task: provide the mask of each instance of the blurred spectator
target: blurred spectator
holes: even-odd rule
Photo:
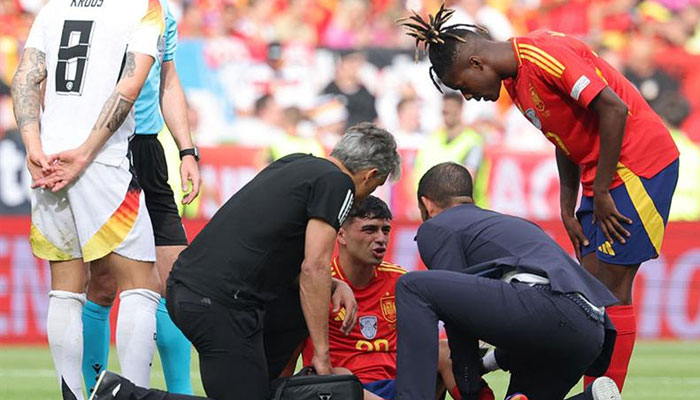
[[[311,119],[314,123],[316,127],[316,137],[320,140],[323,147],[330,149],[334,147],[343,135],[349,115],[344,103],[339,97],[331,95],[325,95],[318,98],[317,104],[310,112]]]
[[[399,148],[410,149],[419,149],[426,139],[426,134],[421,128],[421,105],[420,100],[415,97],[404,97],[399,102],[396,108],[398,119],[398,128],[392,132],[395,137]]]
[[[273,97],[267,94],[261,97],[255,102],[254,113],[254,117],[246,117],[238,119],[231,129],[231,136],[226,135],[222,139],[223,142],[233,142],[247,146],[252,146],[267,147],[282,139],[284,133],[281,128],[283,119],[283,115],[282,110]]]
[[[304,125],[304,119],[301,110],[296,107],[289,107],[284,110],[283,125],[285,133],[283,137],[276,141],[269,149],[270,157],[270,161],[276,160],[286,155],[294,153],[302,153],[313,154],[314,156],[321,157],[325,156],[325,151],[321,143],[315,136],[314,130],[308,124]]]
[[[455,12],[448,24],[476,24],[486,28],[493,39],[498,40],[506,40],[515,35],[513,28],[506,16],[498,10],[490,6],[483,0],[459,0],[454,5]]]
[[[317,32],[314,25],[314,15],[315,7],[313,7],[313,0],[290,0],[285,12],[279,14],[274,21],[275,39],[285,43],[292,42],[301,43],[310,46],[316,45],[317,41]]]
[[[626,63],[626,68],[624,73],[628,80],[636,86],[649,105],[657,111],[658,101],[664,93],[679,90],[679,81],[667,73],[656,66],[653,59],[655,47],[652,39],[644,36],[636,36],[630,41]]]
[[[371,36],[369,20],[369,5],[366,0],[340,0],[331,20],[322,35],[321,45],[336,49],[347,49],[364,47],[369,44],[371,40]]]
[[[443,117],[443,126],[429,136],[418,152],[413,171],[416,184],[422,175],[431,167],[442,162],[451,161],[464,165],[475,179],[475,184],[478,179],[477,174],[482,161],[484,140],[481,135],[471,128],[465,125],[462,119],[462,111],[464,104],[464,99],[459,92],[448,92],[443,97],[442,113]]]
[[[659,113],[667,124],[674,140],[680,152],[680,164],[678,182],[675,190],[670,212],[669,221],[700,221],[700,186],[698,182],[700,175],[700,145],[692,141],[680,127],[690,111],[687,102],[679,93],[664,93],[658,102]]]
[[[378,115],[375,106],[375,98],[360,81],[358,73],[362,65],[366,62],[365,57],[361,52],[354,51],[341,54],[337,63],[334,80],[323,89],[323,94],[328,94],[340,96],[343,100],[348,113],[346,128],[361,122],[375,122]]]

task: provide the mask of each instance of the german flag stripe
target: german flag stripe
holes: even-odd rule
[[[141,189],[129,189],[122,203],[107,221],[87,242],[82,248],[83,258],[85,262],[89,262],[104,257],[115,249],[124,241],[135,224],[139,211]]]

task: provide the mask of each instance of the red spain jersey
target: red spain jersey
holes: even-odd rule
[[[337,257],[332,260],[331,270],[332,276],[345,282],[352,288],[358,305],[358,321],[349,336],[344,335],[340,329],[346,311],[342,309],[336,314],[331,313],[329,320],[329,349],[331,362],[334,367],[344,367],[353,372],[363,383],[396,378],[396,352],[397,348],[395,286],[398,279],[408,271],[396,265],[384,262],[375,267],[374,276],[368,285],[362,288],[355,287],[346,279]],[[309,365],[313,356],[313,344],[308,338],[303,350],[303,360],[305,365]]]
[[[670,134],[661,119],[651,108],[630,82],[582,42],[559,33],[544,31],[535,31],[525,36],[510,39],[518,61],[517,77],[504,80],[504,86],[520,111],[557,147],[582,168],[581,178],[584,196],[593,196],[592,188],[599,156],[599,122],[597,113],[588,108],[589,104],[606,86],[610,87],[629,109],[618,166],[618,169],[626,167],[639,177],[650,178],[677,159],[679,154]],[[616,173],[610,188],[618,187],[623,182]]]

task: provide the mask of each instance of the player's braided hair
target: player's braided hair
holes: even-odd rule
[[[429,59],[432,65],[429,71],[430,77],[433,83],[440,92],[443,92],[434,75],[440,77],[445,73],[457,56],[460,45],[470,45],[474,39],[489,36],[488,30],[478,25],[468,24],[457,24],[445,26],[446,22],[454,13],[455,9],[446,9],[444,2],[435,15],[429,14],[427,20],[413,10],[413,15],[397,20],[399,24],[407,28],[407,35],[416,38],[416,49],[415,56],[417,60],[420,44],[423,43],[428,52]]]

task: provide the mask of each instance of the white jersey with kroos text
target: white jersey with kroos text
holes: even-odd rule
[[[51,0],[40,10],[32,27],[24,48],[35,48],[45,53],[47,75],[43,114],[41,118],[41,140],[44,152],[50,154],[78,147],[89,135],[106,101],[113,92],[125,63],[127,52],[141,53],[154,57],[162,57],[165,20],[159,0]],[[116,166],[127,156],[128,139],[134,132],[134,109],[102,149],[94,161]]]

